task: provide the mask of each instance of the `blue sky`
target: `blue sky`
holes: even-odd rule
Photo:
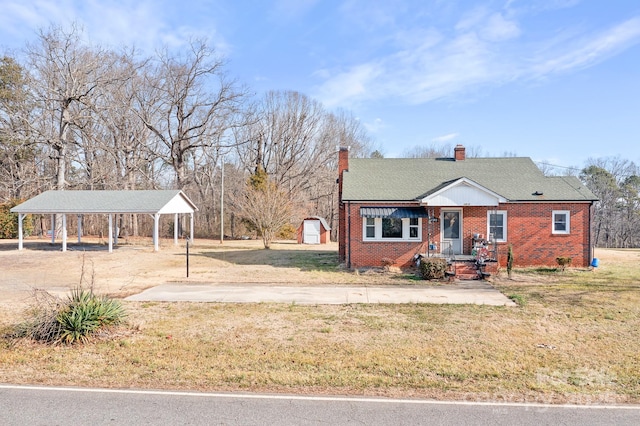
[[[192,37],[205,37],[228,61],[228,73],[258,93],[273,89],[292,89],[321,101],[329,109],[347,109],[360,119],[385,157],[397,157],[416,146],[460,143],[493,156],[513,153],[556,165],[582,167],[589,157],[619,156],[640,163],[640,3],[636,0],[507,0],[495,1],[415,0],[350,0],[342,1],[302,0],[250,1],[234,0],[110,0],[0,0],[0,50],[19,49],[34,39],[37,31],[52,24],[68,26],[73,22],[80,24],[90,42],[107,46],[133,45],[150,54],[162,44],[179,50]]]

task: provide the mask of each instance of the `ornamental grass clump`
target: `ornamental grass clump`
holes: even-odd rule
[[[31,312],[31,319],[17,327],[16,337],[22,337],[53,344],[62,343],[66,344],[85,343],[97,333],[115,325],[121,324],[127,315],[119,301],[95,294],[92,290],[77,286],[66,299],[61,299],[43,291],[37,290],[34,295],[36,303]]]
[[[59,341],[66,343],[86,342],[95,332],[110,326],[119,324],[124,319],[125,315],[124,309],[119,301],[107,297],[94,294],[93,291],[81,288],[75,288],[69,298],[67,305],[56,315],[56,320],[61,326]]]

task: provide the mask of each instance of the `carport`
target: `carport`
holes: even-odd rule
[[[54,215],[62,215],[62,251],[66,251],[67,245],[66,218],[68,214],[74,214],[78,216],[78,243],[81,243],[81,220],[83,214],[108,214],[109,238],[109,252],[113,252],[113,214],[147,214],[153,217],[153,242],[155,251],[159,251],[159,224],[160,216],[164,214],[174,214],[174,243],[178,245],[178,222],[181,214],[190,214],[190,240],[194,238],[194,212],[198,209],[181,190],[49,190],[9,210],[18,214],[19,251],[23,249],[23,219],[28,214],[52,215],[52,226],[55,227]],[[50,239],[55,243],[55,228]]]

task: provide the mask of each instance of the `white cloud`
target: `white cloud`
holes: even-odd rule
[[[60,11],[68,8],[72,9],[69,1],[61,0],[60,2],[46,1],[38,1],[31,3],[23,1],[16,1],[8,0],[3,2],[2,7],[2,13],[0,13],[0,33],[3,37],[3,45],[14,48],[23,47],[25,41],[29,41],[36,37],[38,30],[46,28],[51,23],[66,18],[61,16]],[[66,19],[62,22],[68,22]]]
[[[348,70],[336,74],[323,84],[320,90],[320,97],[325,105],[330,107],[347,104],[353,99],[366,99],[371,98],[370,88],[380,76],[380,71],[378,66],[374,63],[369,63],[356,66]]]
[[[533,77],[539,77],[554,73],[565,72],[594,65],[601,62],[627,48],[640,42],[640,17],[635,17],[604,31],[588,38],[584,37],[573,41],[571,50],[556,52],[540,52],[537,63],[532,68],[531,73]]]
[[[281,21],[279,20],[289,21],[300,18],[311,10],[319,0],[276,0],[272,11],[270,15],[272,20]]]
[[[436,137],[431,140],[432,142],[441,143],[448,142],[459,137],[459,133],[450,133],[440,136]]]
[[[46,31],[52,24],[68,30],[71,25],[76,25],[83,30],[83,34],[91,43],[114,48],[125,46],[135,46],[149,55],[163,44],[173,49],[185,46],[191,38],[201,38],[209,40],[211,46],[216,48],[219,53],[226,54],[230,48],[228,43],[216,32],[215,21],[206,26],[197,27],[196,18],[185,19],[181,14],[187,6],[165,0],[117,0],[108,2],[97,0],[36,0],[26,5],[21,1],[5,0],[0,18],[0,37],[4,37],[8,34],[16,34],[16,46],[22,47],[29,32],[35,35],[40,30]],[[193,1],[188,7],[194,12],[199,5]]]
[[[459,32],[465,32],[473,29],[481,25],[485,22],[489,12],[486,7],[477,7],[473,9],[464,13],[461,19],[457,22],[455,26],[455,30]]]
[[[383,120],[381,118],[377,118],[371,122],[364,122],[363,125],[368,132],[374,134],[379,132],[383,129],[387,127]]]
[[[493,11],[486,8],[477,8],[465,14],[451,26],[402,28],[389,37],[396,43],[391,50],[388,45],[380,47],[380,51],[371,53],[371,59],[338,70],[325,68],[319,76],[326,76],[323,83],[318,86],[315,95],[327,105],[351,108],[360,103],[380,101],[420,104],[440,99],[465,97],[479,90],[499,86],[514,80],[527,80],[588,67],[601,62],[631,46],[640,42],[640,17],[635,17],[599,33],[582,28],[571,28],[561,34],[564,40],[554,44],[554,36],[536,36],[533,32],[527,33],[518,20],[526,21],[526,16],[509,10]],[[547,11],[574,5],[573,0],[555,2]]]
[[[515,6],[520,9],[536,13],[570,8],[575,6],[584,0],[513,0],[509,0],[506,5],[505,9]]]
[[[515,21],[506,19],[502,14],[496,13],[488,17],[486,24],[480,31],[481,35],[486,39],[490,41],[499,41],[506,40],[518,37],[520,35],[521,31],[518,25]]]
[[[359,31],[363,31],[369,33],[377,30],[381,28],[387,28],[393,25],[394,19],[394,11],[400,6],[399,2],[376,2],[368,0],[346,0],[339,6],[342,15],[348,17],[348,24],[356,27]]]

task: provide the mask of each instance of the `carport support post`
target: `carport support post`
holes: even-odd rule
[[[174,216],[174,245],[178,246],[178,232],[179,218],[178,213],[175,213]]]
[[[113,215],[109,213],[108,218],[108,242],[109,252],[110,254],[113,250]]]
[[[116,245],[118,244],[119,230],[119,224],[118,217],[116,214],[115,219],[115,224],[113,236],[114,244]]]
[[[22,250],[23,248],[23,220],[25,216],[24,214],[20,213],[18,215],[18,235],[19,241],[18,250]]]
[[[79,245],[81,243],[82,227],[82,215],[77,215],[77,239]]]
[[[154,221],[154,228],[153,232],[154,238],[154,251],[158,251],[159,249],[159,222],[160,214],[157,213],[153,215]]]
[[[57,215],[53,214],[51,216],[51,244],[54,244],[55,242],[56,224],[56,216]]]
[[[194,237],[194,214],[192,213],[190,213],[190,239],[191,243],[193,243]]]
[[[62,231],[61,229],[62,237],[62,251],[65,252],[67,251],[67,234],[66,229],[67,225],[66,220],[66,214],[62,214]]]

